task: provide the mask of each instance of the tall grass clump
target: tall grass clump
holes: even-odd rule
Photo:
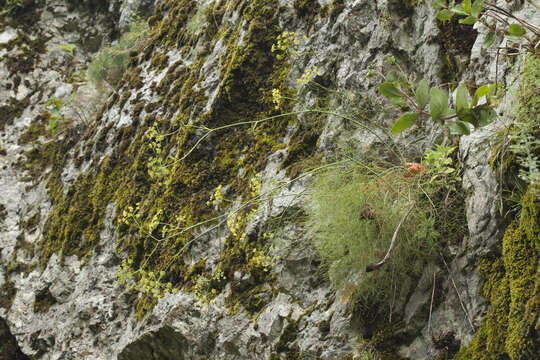
[[[343,291],[343,304],[353,296],[358,305],[375,317],[377,312],[389,308],[380,304],[389,301],[402,291],[401,285],[419,278],[426,265],[435,261],[448,237],[462,237],[465,226],[463,215],[463,198],[456,194],[459,178],[451,164],[450,154],[453,148],[441,146],[437,151],[428,151],[423,165],[409,162],[404,166],[392,166],[356,163],[351,166],[333,167],[317,176],[312,185],[307,207],[308,225],[314,245],[321,257],[330,282],[337,289]],[[370,272],[366,270],[385,258],[395,233],[396,237],[395,245],[385,264]]]
[[[121,36],[118,42],[109,47],[103,49],[91,62],[88,67],[87,75],[89,80],[98,86],[102,86],[103,82],[114,88],[115,84],[121,79],[129,61],[129,53],[138,49],[144,44],[144,40],[148,38],[149,34],[149,28],[146,21],[139,19],[130,24],[129,30]]]
[[[21,0],[0,0],[0,15],[12,14],[16,12],[17,10],[18,9],[23,7],[23,1]]]
[[[520,104],[517,117],[513,127],[510,128],[511,149],[516,156],[520,167],[520,178],[529,184],[537,186],[530,187],[535,191],[537,198],[540,198],[540,161],[540,57],[531,55],[526,60],[521,87],[520,100]]]

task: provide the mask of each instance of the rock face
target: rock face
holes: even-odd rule
[[[397,113],[389,109],[377,90],[380,79],[367,76],[373,69],[384,70],[388,54],[394,56],[411,73],[433,84],[448,82],[491,83],[496,79],[510,86],[519,72],[482,47],[487,29],[439,23],[431,6],[404,1],[330,0],[160,0],[27,1],[0,19],[0,187],[0,359],[353,359],[358,337],[378,339],[354,322],[359,315],[325,279],[302,220],[303,195],[310,179],[309,170],[321,165],[348,143],[356,154],[375,153],[391,159],[382,142]],[[450,358],[473,339],[487,310],[480,291],[484,279],[476,269],[479,257],[497,256],[504,231],[498,209],[499,183],[490,167],[490,134],[503,128],[511,110],[512,91],[508,91],[498,121],[459,140],[460,157],[464,165],[463,187],[466,194],[467,235],[460,244],[445,249],[445,260],[432,266],[396,300],[390,352],[413,359]],[[92,84],[82,76],[91,58],[128,28],[135,15],[149,16],[150,34],[126,51],[128,64],[122,78],[114,83]],[[444,130],[425,122],[393,140],[412,160],[445,137]],[[500,1],[518,16],[538,25],[540,17],[533,5]],[[272,47],[284,30],[295,34],[294,55]],[[51,98],[60,99],[58,131],[51,133]],[[297,81],[309,69],[321,88]],[[354,128],[338,113],[375,126]],[[437,280],[437,301],[430,312],[434,276]],[[74,52],[65,49],[65,44],[76,44]],[[314,108],[335,109],[315,113]],[[279,89],[280,101],[272,92]]]

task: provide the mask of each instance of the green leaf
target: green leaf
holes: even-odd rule
[[[525,29],[519,25],[517,24],[511,24],[508,28],[506,34],[505,32],[505,37],[511,40],[516,41],[520,40],[521,38],[525,33]]]
[[[483,9],[484,0],[476,0],[473,4],[471,8],[471,15],[477,18],[479,18],[478,17]]]
[[[480,98],[488,93],[490,89],[490,85],[488,84],[489,85],[484,85],[478,88],[475,93],[475,97],[476,97]]]
[[[448,99],[447,94],[438,88],[432,87],[430,91],[431,102],[430,105],[430,113],[433,120],[436,121],[440,120],[440,117],[447,111],[448,107]]]
[[[436,15],[437,19],[444,22],[450,20],[453,16],[453,12],[447,9],[443,9]]]
[[[468,107],[468,98],[469,94],[467,89],[465,85],[461,84],[462,85],[459,85],[456,91],[456,112],[459,114],[463,109],[467,109]]]
[[[490,106],[486,104],[486,105],[477,106],[471,110],[472,119],[471,123],[476,127],[482,127],[487,125],[492,122],[496,119],[496,113]]]
[[[470,130],[469,125],[465,122],[459,120],[455,120],[457,121],[451,123],[447,123],[446,126],[449,128],[452,135],[468,135],[470,134]]]
[[[455,13],[459,15],[468,15],[468,13],[464,10],[463,6],[459,5],[456,6],[450,9],[453,13]]]
[[[405,100],[402,98],[401,98],[394,97],[390,99],[391,104],[395,106],[400,107],[405,106],[406,104]]]
[[[482,45],[482,46],[486,48],[490,47],[493,43],[495,39],[495,33],[494,31],[490,31],[486,36]]]
[[[486,95],[489,91],[491,87],[489,86],[491,85],[484,85],[480,87],[475,91],[475,94],[470,105],[470,108],[472,108],[476,106],[480,98]]]
[[[471,123],[473,123],[474,120],[470,109],[468,108],[464,108],[457,112],[457,115],[459,120]]]
[[[471,0],[464,0],[462,4],[464,10],[467,14],[471,14]]]
[[[477,18],[473,16],[469,16],[465,18],[460,20],[459,21],[460,24],[472,25],[473,24],[477,21]]]
[[[379,89],[382,95],[386,97],[401,97],[402,95],[394,84],[390,82],[383,82],[379,87]]]
[[[387,74],[385,79],[387,83],[388,82],[393,82],[398,80],[398,75],[396,71],[394,69]]]
[[[406,113],[400,117],[392,127],[391,129],[391,133],[398,133],[403,131],[413,125],[416,120],[418,119],[419,115],[418,113],[414,113],[408,112],[410,113]]]
[[[429,92],[427,83],[425,79],[422,79],[419,83],[417,88],[416,91],[416,100],[419,110],[423,110],[427,104],[428,102],[428,95],[429,97],[428,90]]]
[[[433,4],[433,8],[438,10],[439,9],[445,8],[447,5],[446,0],[434,0]]]
[[[57,48],[61,49],[67,52],[72,56],[73,56],[74,51],[77,45],[69,43],[71,44],[59,45],[58,44]]]

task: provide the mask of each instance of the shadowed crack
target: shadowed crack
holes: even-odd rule
[[[12,334],[6,322],[3,318],[0,318],[0,360],[29,360],[29,357],[22,353],[19,347],[15,338]]]

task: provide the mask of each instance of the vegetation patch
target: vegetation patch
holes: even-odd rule
[[[318,174],[311,189],[307,224],[315,246],[323,261],[323,266],[333,286],[341,292],[343,305],[351,302],[354,309],[354,323],[386,359],[395,358],[395,350],[407,339],[396,335],[404,333],[393,328],[402,326],[399,321],[401,315],[392,309],[392,299],[395,293],[406,294],[412,290],[407,284],[415,283],[428,264],[437,262],[447,243],[458,244],[466,233],[464,218],[464,195],[458,191],[460,181],[455,169],[451,167],[451,147],[440,146],[435,150],[427,151],[422,163],[408,163],[396,165],[359,161],[343,162],[322,173]],[[389,317],[393,320],[388,324]]]
[[[203,49],[188,67],[179,62],[170,65],[161,83],[150,87],[160,97],[160,115],[155,114],[155,103],[147,103],[137,95],[133,101],[131,125],[117,131],[112,141],[114,151],[99,163],[100,155],[94,152],[99,147],[88,144],[79,157],[92,162],[92,171],[82,174],[69,189],[64,189],[61,180],[62,169],[68,158],[69,149],[74,148],[79,138],[66,134],[60,139],[37,145],[27,155],[26,168],[38,178],[46,168],[52,169],[47,184],[54,208],[45,223],[44,236],[38,248],[42,267],[52,254],[88,256],[98,251],[106,206],[115,202],[119,253],[127,254],[126,262],[119,269],[119,281],[142,292],[137,307],[139,316],[143,316],[165,292],[181,289],[194,292],[201,302],[212,301],[238,273],[251,280],[236,283],[227,302],[231,312],[244,307],[253,316],[261,310],[270,298],[273,279],[270,271],[273,261],[268,253],[270,245],[260,230],[245,235],[245,229],[258,205],[257,195],[261,185],[257,175],[264,167],[269,154],[284,146],[283,140],[288,128],[297,120],[295,115],[280,115],[292,109],[292,101],[284,101],[278,110],[269,95],[272,89],[286,90],[283,84],[290,65],[287,58],[279,58],[270,51],[280,31],[274,0],[231,1],[220,7],[207,10],[213,16],[224,8],[237,12],[242,20],[235,25],[225,21],[219,36],[216,29],[191,32],[185,26],[196,11],[192,1],[164,1],[158,6],[151,31],[152,40],[128,73],[139,74],[144,58],[158,68],[166,63],[161,54],[151,60],[152,46],[178,47],[181,51],[200,41]],[[205,75],[200,71],[212,48],[219,41],[226,45],[226,53],[220,58],[221,80],[214,108],[208,113],[203,113],[208,99],[200,85]],[[214,264],[191,257],[191,248],[219,234],[228,234],[223,241],[219,259]],[[113,94],[103,111],[115,104],[126,104],[132,89],[127,72],[116,84],[117,93]],[[300,128],[295,136],[310,148],[306,151],[299,151],[288,165],[302,160],[314,147],[316,136],[304,140]],[[90,128],[84,139],[103,135]],[[222,202],[211,205],[219,188]],[[233,207],[240,200],[241,208]]]
[[[39,291],[35,296],[33,307],[35,313],[44,313],[48,312],[51,306],[57,303],[57,301],[51,293],[48,287],[46,289]]]
[[[0,307],[6,309],[4,310],[9,311],[14,300],[17,292],[17,290],[14,283],[9,280],[9,278],[5,280],[5,281],[0,288]]]
[[[482,295],[489,301],[491,308],[485,317],[475,338],[470,345],[463,349],[457,354],[456,359],[471,360],[490,358],[508,358],[513,360],[534,358],[540,351],[538,340],[540,333],[539,320],[540,308],[540,274],[539,270],[540,248],[540,203],[534,194],[535,189],[531,187],[524,197],[522,202],[523,206],[519,219],[513,221],[507,229],[503,240],[501,256],[481,259],[479,263],[479,269],[486,280],[482,288]]]
[[[142,47],[146,38],[148,37],[148,24],[144,21],[140,20],[131,23],[129,31],[123,34],[119,40],[112,46],[104,49],[96,56],[88,66],[88,79],[99,86],[105,82],[114,88],[121,78],[129,62],[131,51],[136,51]]]

